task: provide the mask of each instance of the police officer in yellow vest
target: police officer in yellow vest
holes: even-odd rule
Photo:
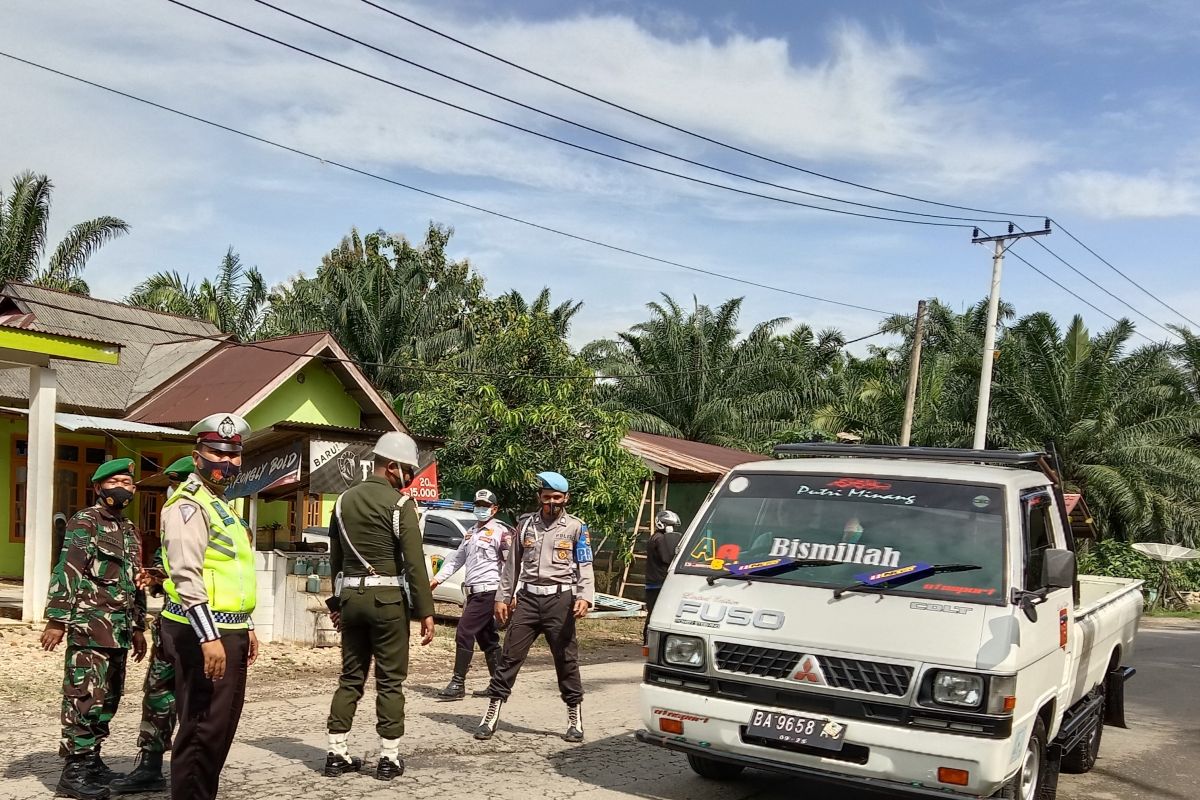
[[[244,700],[248,666],[255,661],[259,649],[251,618],[256,599],[254,556],[247,527],[222,497],[241,470],[242,438],[250,432],[246,421],[234,414],[216,414],[199,421],[190,432],[198,438],[193,454],[195,472],[166,502],[162,515],[166,602],[163,609],[161,630],[164,653],[175,665],[178,724],[171,765],[171,797],[177,800],[212,800],[217,794],[220,775],[236,732]]]

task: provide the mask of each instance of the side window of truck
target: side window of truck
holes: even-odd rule
[[[1043,588],[1043,565],[1045,551],[1055,547],[1051,515],[1053,509],[1051,497],[1045,493],[1026,495],[1022,502],[1025,514],[1024,527],[1024,565],[1024,581],[1026,590],[1033,591]]]

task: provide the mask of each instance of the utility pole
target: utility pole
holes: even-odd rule
[[[1003,260],[1006,250],[1017,240],[1028,237],[1046,235],[1051,232],[1050,221],[1047,217],[1043,230],[1014,232],[1015,226],[1009,222],[1007,234],[998,236],[981,236],[978,228],[974,229],[972,243],[994,242],[993,266],[982,360],[973,448],[979,450],[985,449],[987,424],[989,413],[993,365]]]
[[[915,408],[915,402],[923,340],[924,319],[926,308],[926,302],[923,298],[918,304],[915,326],[915,335],[913,347],[910,359],[910,370],[906,395],[906,403],[899,445],[905,447],[909,446]]]

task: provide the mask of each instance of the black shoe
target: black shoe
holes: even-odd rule
[[[381,756],[378,762],[375,776],[378,780],[389,781],[404,774],[404,763],[402,759],[398,759],[394,761],[386,757]]]
[[[582,709],[580,704],[568,705],[568,726],[563,738],[567,741],[575,743],[584,741],[582,714]]]
[[[499,659],[501,648],[498,645],[484,652],[485,660],[490,678],[494,676],[499,665]],[[484,697],[488,696],[488,687],[473,691],[472,696],[477,697]]]
[[[99,745],[91,757],[89,768],[92,775],[98,783],[108,786],[113,782],[121,779],[125,777],[124,773],[120,773],[110,769],[101,757]]]
[[[502,706],[504,701],[498,698],[491,698],[488,709],[474,733],[474,738],[480,740],[486,740],[491,739],[498,726]]]
[[[154,792],[166,790],[166,780],[162,771],[163,753],[157,752],[141,751],[137,765],[130,774],[112,781],[109,786],[113,794],[130,794],[144,792]]]
[[[105,800],[111,795],[108,786],[97,781],[93,774],[92,765],[95,755],[90,753],[68,756],[67,762],[56,788],[55,795],[80,800]]]
[[[353,772],[359,772],[363,765],[362,759],[355,757],[351,757],[347,759],[337,754],[328,752],[323,774],[327,777],[339,777],[346,773]]]
[[[452,678],[445,688],[438,692],[436,696],[440,700],[444,701],[461,700],[465,695],[465,678],[473,656],[473,649],[458,648],[456,652],[455,664]]]

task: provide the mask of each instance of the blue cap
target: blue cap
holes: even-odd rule
[[[537,474],[540,484],[540,488],[545,489],[550,489],[561,492],[567,492],[569,489],[569,484],[567,480],[564,476],[556,472],[548,471]]]

